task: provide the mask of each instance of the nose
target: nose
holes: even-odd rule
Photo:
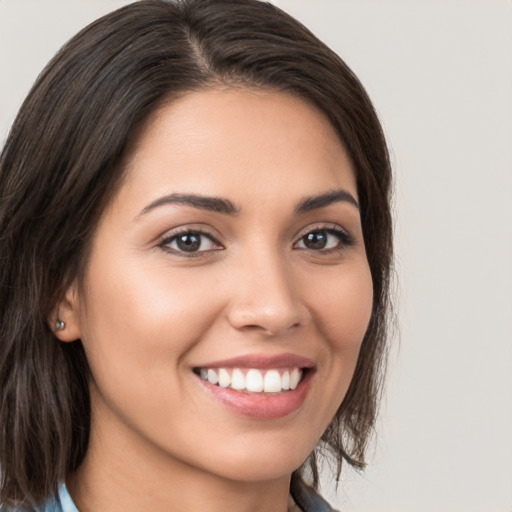
[[[260,254],[250,258],[245,258],[239,269],[235,274],[231,292],[231,300],[228,310],[228,319],[231,326],[238,330],[253,331],[269,336],[275,336],[284,334],[293,329],[306,324],[310,317],[308,308],[304,304],[298,291],[300,283],[293,276],[284,259],[277,254],[271,255]]]

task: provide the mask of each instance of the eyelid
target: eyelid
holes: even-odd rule
[[[349,232],[349,231],[337,224],[331,223],[316,223],[308,226],[302,229],[297,236],[294,243],[294,247],[308,234],[317,231],[325,231],[340,237],[340,247],[316,251],[325,253],[334,250],[339,250],[345,247],[353,246],[356,242],[353,236]],[[303,249],[307,251],[307,248]]]
[[[320,230],[333,231],[347,236],[351,236],[347,229],[344,228],[338,224],[330,222],[317,222],[319,223],[314,223],[307,226],[303,228],[297,233],[296,237],[296,241],[300,240],[302,237],[311,232]]]
[[[206,253],[210,253],[213,251],[224,249],[224,246],[212,232],[202,227],[194,227],[192,224],[175,228],[165,232],[163,235],[159,236],[156,242],[156,246],[169,253],[175,254],[180,256],[191,257],[202,255]],[[197,234],[208,239],[214,243],[217,247],[213,249],[189,252],[176,250],[169,247],[168,246],[181,235],[192,233]]]

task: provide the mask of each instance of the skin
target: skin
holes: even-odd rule
[[[157,110],[141,130],[126,159],[125,180],[101,219],[94,238],[82,287],[72,286],[58,307],[58,315],[67,325],[58,335],[63,342],[82,338],[91,370],[92,425],[89,449],[81,468],[66,481],[80,512],[97,510],[122,511],[265,511],[284,512],[287,507],[290,476],[312,450],[341,403],[351,379],[372,307],[372,282],[366,256],[358,207],[345,198],[302,212],[295,211],[304,198],[342,189],[358,201],[354,169],[334,129],[319,111],[301,100],[279,92],[227,88],[195,92]],[[311,359],[315,366],[306,400],[296,411],[279,419],[252,419],[228,408],[210,395],[192,369],[207,362],[250,354],[273,355],[291,353]],[[166,195],[179,193],[225,198],[236,206],[236,215],[209,211],[186,204],[161,204],[148,210],[148,206]],[[216,240],[204,236],[200,252],[183,253],[171,239],[178,229],[200,229]],[[326,250],[306,247],[304,234],[321,229],[328,241]],[[329,232],[324,229],[341,229],[353,241]]]

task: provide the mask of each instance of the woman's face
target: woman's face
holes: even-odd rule
[[[101,219],[93,241],[81,294],[68,293],[67,332],[82,339],[91,370],[92,429],[90,446],[102,445],[102,453],[116,452],[122,464],[151,458],[176,469],[186,467],[241,481],[267,480],[287,475],[304,461],[330,422],[344,396],[352,376],[372,308],[372,282],[364,247],[353,167],[333,128],[320,112],[299,99],[283,93],[230,88],[193,93],[157,111],[142,130],[127,159],[125,180]]]

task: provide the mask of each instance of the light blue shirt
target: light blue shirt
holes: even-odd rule
[[[57,495],[54,496],[49,499],[42,505],[36,509],[36,512],[79,512],[72,500],[68,492],[65,484],[64,483],[59,486]]]
[[[36,509],[36,512],[79,512],[67,490],[66,486],[63,482],[60,486],[57,494],[49,499],[42,505]],[[303,497],[305,498],[305,512],[334,512],[332,508],[319,496],[310,492],[306,492]]]

